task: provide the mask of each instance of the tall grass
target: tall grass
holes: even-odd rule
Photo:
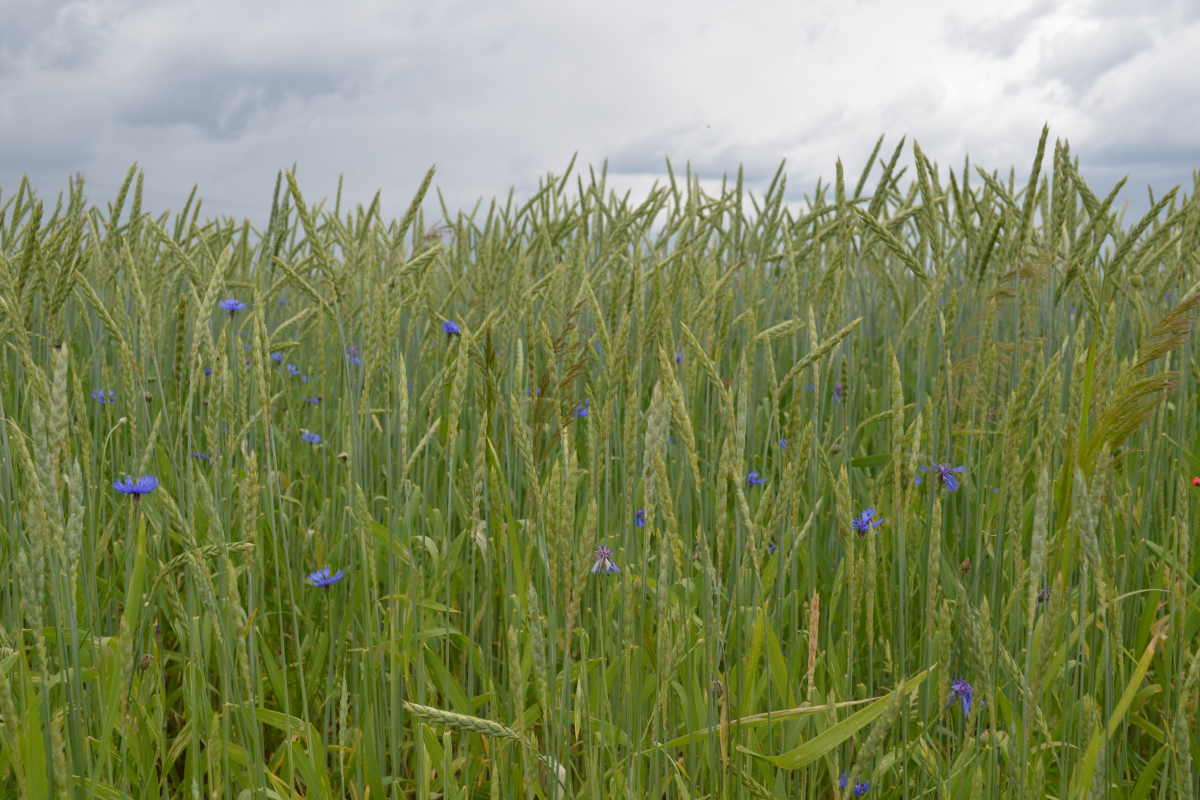
[[[877,146],[860,180],[818,185],[799,210],[786,205],[782,170],[761,197],[736,182],[709,193],[689,171],[654,189],[639,205],[608,190],[603,173],[545,178],[535,196],[425,222],[427,177],[401,221],[384,221],[378,208],[310,205],[291,175],[281,176],[266,229],[228,219],[200,222],[199,200],[175,216],[146,213],[136,169],[106,208],[87,205],[79,182],[52,207],[24,183],[0,202],[0,796],[39,798],[764,798],[1195,798],[1200,611],[1196,538],[1200,438],[1193,317],[1200,298],[1200,201],[1172,190],[1132,223],[1084,182],[1067,145],[1042,138],[1030,176],[938,168],[914,145],[915,181]],[[139,499],[114,491],[114,480],[148,474],[160,484]],[[344,578],[319,588],[308,577],[325,566]]]

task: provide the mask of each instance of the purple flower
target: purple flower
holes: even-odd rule
[[[321,403],[322,399],[320,396],[303,396],[302,399],[306,403],[315,405]]]
[[[750,471],[747,478],[747,484],[751,486],[761,485],[765,482],[757,471]]]
[[[923,465],[919,468],[923,472],[930,470],[934,470],[937,474],[938,481],[945,487],[947,491],[954,492],[959,486],[959,482],[954,473],[963,473],[965,470],[965,466],[954,467],[932,463],[927,467]],[[921,482],[918,477],[917,482]]]
[[[857,517],[852,520],[852,528],[862,536],[869,532],[872,528],[877,527],[882,523],[882,518],[877,517],[877,511],[872,507],[868,507]]]
[[[277,363],[282,363],[282,352],[270,353],[270,358]]]
[[[842,384],[839,382],[834,385],[833,394],[833,401],[837,403],[842,403]]]
[[[115,404],[115,399],[116,395],[115,391],[109,390],[106,395],[105,390],[101,389],[92,391],[92,397],[97,400],[100,404],[104,404],[108,403]]]
[[[358,347],[353,345],[347,346],[346,355],[346,361],[354,365],[360,365],[361,363],[358,355],[359,351]]]
[[[580,404],[574,409],[573,414],[578,418],[587,418],[589,411],[589,401],[585,399],[582,404]]]
[[[322,437],[316,433],[308,431],[303,431],[301,434],[301,441],[315,445],[319,444],[322,440]]]
[[[786,449],[787,445],[787,441],[786,438],[780,438],[779,442],[781,449]]]
[[[638,527],[645,527],[646,521],[646,512],[644,508],[636,509],[635,516],[635,525]]]
[[[204,368],[203,373],[207,376],[211,376],[212,374],[212,369],[210,368]]]
[[[132,496],[136,502],[141,496],[153,491],[158,485],[158,479],[152,475],[144,475],[136,479],[129,477],[112,482],[113,489],[119,493]]]
[[[461,335],[461,326],[456,322],[451,320],[447,320],[442,322],[442,329],[448,336]]]
[[[809,384],[804,387],[806,391],[813,391],[815,387],[813,384]]]
[[[964,717],[969,716],[971,706],[973,699],[973,687],[964,680],[955,678],[951,682],[950,686],[951,690],[951,694],[948,706],[953,704],[954,701],[961,699],[964,715]]]
[[[856,798],[860,797],[868,792],[870,788],[870,781],[855,781],[853,788],[853,793]],[[847,773],[842,773],[839,779],[839,785],[842,790],[845,790],[849,777]]]
[[[620,569],[613,560],[613,551],[608,547],[601,545],[596,548],[594,552],[594,563],[590,571],[594,574],[599,573],[620,573]]]
[[[773,541],[768,543],[768,549],[769,555],[774,555],[776,551],[776,547]]]
[[[684,360],[684,355],[681,351],[676,354],[675,360],[677,364],[682,364]]]
[[[309,574],[308,579],[311,584],[316,587],[327,588],[332,585],[343,579],[344,575],[340,569],[335,573],[331,574],[331,569],[327,566],[317,569]]]
[[[289,363],[287,367],[289,374],[294,376],[299,374],[300,370],[296,365]]]
[[[237,312],[246,308],[246,304],[238,299],[230,297],[219,302],[219,307],[229,313],[230,317],[234,317]]]
[[[203,452],[191,452],[190,455],[193,458],[209,462],[211,465],[211,460],[209,455]]]

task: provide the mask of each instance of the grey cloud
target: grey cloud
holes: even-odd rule
[[[984,19],[970,19],[958,14],[951,16],[946,27],[946,38],[953,46],[985,53],[1000,58],[1010,58],[1030,36],[1035,22],[1053,10],[1053,4],[1047,0],[1039,0],[1025,10],[1006,16],[995,16]]]
[[[1043,52],[1037,70],[1038,77],[1044,80],[1058,80],[1077,93],[1085,93],[1105,74],[1150,48],[1153,43],[1151,37],[1141,26],[1124,21],[1107,20],[1098,24],[1093,30],[1068,32],[1043,43]]]

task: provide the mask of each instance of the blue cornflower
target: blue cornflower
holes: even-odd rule
[[[676,353],[675,360],[677,364],[682,364],[684,360],[684,355],[682,351]]]
[[[842,384],[839,382],[834,385],[833,394],[833,402],[840,403],[842,402]]]
[[[573,412],[574,416],[580,418],[584,418],[588,416],[589,411],[588,404],[589,406],[589,401],[585,399],[582,404],[578,405]]]
[[[646,512],[644,508],[640,508],[635,511],[635,525],[638,527],[645,527],[646,521]]]
[[[860,797],[868,792],[870,788],[870,781],[855,781],[853,788],[853,793],[855,797]],[[845,790],[849,777],[847,773],[842,773],[839,779],[839,785],[842,790]]]
[[[317,569],[309,574],[308,579],[311,584],[316,587],[327,588],[332,585],[343,579],[344,575],[340,569],[335,573],[331,574],[331,569],[327,566]]]
[[[203,373],[203,374],[207,376],[211,376],[212,374],[212,369],[210,368],[204,368]]]
[[[973,699],[973,688],[969,683],[964,680],[955,678],[951,682],[950,686],[951,690],[951,694],[948,706],[953,704],[955,700],[961,699],[964,715],[964,717],[969,716],[971,706]]]
[[[301,382],[303,383],[307,383],[309,379],[310,378],[306,375],[301,377]]]
[[[219,307],[229,313],[231,318],[235,316],[236,312],[246,308],[246,304],[238,299],[230,297],[219,302]]]
[[[776,551],[776,547],[773,541],[768,543],[768,549],[769,555],[774,555]]]
[[[100,404],[115,403],[115,399],[116,395],[115,391],[109,390],[106,394],[106,391],[102,389],[92,391],[92,397],[97,400]]]
[[[282,363],[282,353],[280,352],[270,353],[270,358],[277,363]]]
[[[747,477],[747,484],[751,486],[760,485],[764,483],[758,471],[750,471]]]
[[[447,320],[442,322],[442,329],[448,336],[461,335],[462,330],[460,325],[456,322],[451,320]]]
[[[191,452],[190,455],[193,458],[209,462],[211,465],[211,459],[209,455],[203,452]]]
[[[354,365],[360,365],[361,363],[358,355],[359,351],[358,347],[353,345],[347,346],[346,357],[346,361]]]
[[[303,401],[309,404],[314,404],[312,405],[320,404],[322,400],[322,396],[303,396]]]
[[[613,551],[608,547],[601,545],[596,548],[594,552],[594,563],[590,571],[594,574],[599,573],[604,573],[608,574],[621,572],[620,568],[616,565],[613,559]]]
[[[316,433],[308,431],[303,431],[301,434],[302,441],[315,445],[320,443],[322,441],[322,437]]]
[[[872,507],[868,507],[857,517],[852,520],[852,528],[862,536],[874,528],[882,524],[882,518],[877,517],[877,511]]]
[[[938,481],[945,487],[947,491],[954,492],[959,486],[959,482],[954,473],[963,473],[965,470],[965,466],[954,467],[932,463],[927,467],[923,465],[919,468],[923,472],[930,470],[934,470],[937,474]],[[917,482],[921,482],[918,477]]]
[[[135,501],[139,500],[141,496],[154,490],[158,485],[158,479],[152,475],[144,475],[136,479],[128,477],[114,481],[111,486],[119,493],[132,496]]]
[[[780,438],[779,442],[781,449],[786,449],[787,445],[787,441],[786,438]]]
[[[806,391],[813,391],[815,387],[813,384],[809,384],[804,387]]]
[[[295,365],[291,363],[287,363],[287,369],[289,374],[294,376],[300,374],[300,369]]]

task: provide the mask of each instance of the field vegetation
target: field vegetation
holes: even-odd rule
[[[378,208],[306,201],[292,173],[281,174],[267,226],[202,217],[199,199],[172,215],[147,212],[136,168],[110,204],[88,204],[81,181],[53,201],[23,182],[0,203],[0,797],[87,799],[371,798],[937,798],[1196,798],[1200,625],[1200,460],[1194,320],[1200,299],[1200,205],[1193,187],[1152,196],[1145,217],[1126,218],[1113,187],[1089,188],[1067,144],[1043,136],[1030,173],[940,166],[906,143],[876,149],[860,178],[841,169],[794,204],[782,169],[760,196],[737,179],[706,190],[692,172],[673,173],[643,199],[612,193],[601,170],[546,177],[532,198],[438,211],[430,172],[401,220],[384,220]]]

